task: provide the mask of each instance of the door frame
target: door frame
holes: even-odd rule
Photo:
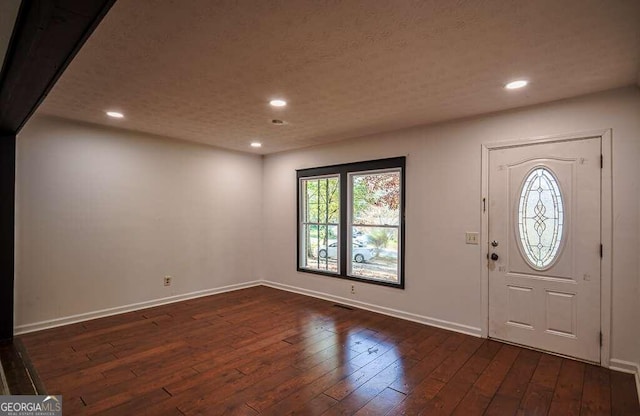
[[[600,350],[600,366],[609,367],[611,346],[612,262],[613,205],[612,194],[612,129],[608,129],[587,131],[561,135],[552,135],[485,143],[481,145],[481,196],[480,201],[481,223],[481,255],[480,259],[481,269],[481,298],[482,314],[481,337],[488,338],[489,331],[489,274],[487,256],[489,252],[488,219],[488,202],[489,180],[489,155],[491,150],[537,144],[579,140],[589,138],[600,137],[603,160],[603,165],[601,171],[601,220],[600,229],[603,248],[603,255],[601,261],[601,282],[600,295],[601,299],[600,322],[602,337],[602,344]]]

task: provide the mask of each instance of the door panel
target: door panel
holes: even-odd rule
[[[546,290],[546,322],[545,331],[552,332],[562,335],[575,337],[577,324],[577,308],[576,297],[574,293],[569,293]]]
[[[508,304],[507,323],[512,325],[524,327],[529,329],[533,329],[533,315],[532,315],[534,303],[533,295],[534,295],[532,287],[524,287],[507,284],[508,296]]]
[[[494,338],[596,362],[600,359],[600,178],[601,139],[598,137],[497,149],[489,151],[489,227],[490,255],[495,254],[498,259],[488,261],[489,273],[489,335]]]

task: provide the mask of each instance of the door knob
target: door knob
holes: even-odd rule
[[[492,253],[491,256],[491,260],[495,261],[498,260],[499,257],[497,253]]]

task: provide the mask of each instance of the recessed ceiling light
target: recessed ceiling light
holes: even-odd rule
[[[106,115],[112,118],[120,118],[118,119],[124,118],[124,114],[120,112],[112,111],[108,111],[107,110]]]
[[[285,100],[279,99],[274,99],[270,101],[270,105],[276,107],[283,107],[287,105],[287,103]]]
[[[259,142],[253,142],[249,145],[254,148],[258,148],[262,147],[262,144]]]
[[[518,80],[507,83],[505,86],[506,89],[519,89],[524,87],[528,85],[528,81],[524,80]]]

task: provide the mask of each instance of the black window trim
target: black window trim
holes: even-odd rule
[[[406,156],[365,161],[302,169],[296,170],[297,176],[296,182],[297,194],[296,258],[297,271],[302,272],[367,283],[401,289],[405,289],[405,220]],[[301,208],[301,197],[300,180],[305,178],[328,175],[340,175],[340,213],[339,242],[347,241],[348,229],[349,225],[348,220],[349,203],[348,199],[349,173],[354,173],[395,168],[399,168],[401,177],[400,228],[400,237],[399,270],[398,283],[394,283],[350,276],[347,272],[347,254],[348,244],[340,244],[339,263],[339,273],[328,272],[301,267],[301,258],[300,249],[302,213]]]

